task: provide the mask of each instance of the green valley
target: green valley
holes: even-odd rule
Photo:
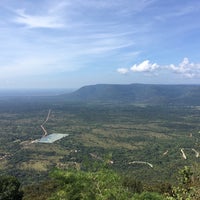
[[[49,174],[56,169],[66,171],[77,170],[80,172],[96,172],[106,165],[109,170],[122,176],[127,178],[127,182],[131,178],[138,182],[142,182],[144,188],[148,191],[161,191],[161,185],[166,189],[167,184],[172,185],[177,184],[177,178],[178,172],[186,166],[190,167],[198,178],[200,166],[199,164],[200,142],[200,108],[196,105],[184,105],[180,106],[171,104],[167,105],[159,104],[155,105],[145,104],[138,105],[133,103],[85,102],[74,102],[64,101],[55,97],[15,98],[2,99],[0,103],[1,110],[0,115],[0,172],[1,176],[15,176],[21,183],[23,188],[29,185],[37,185],[49,180]],[[34,142],[43,136],[44,132],[44,128],[48,134],[58,133],[67,134],[69,135],[52,143],[40,143]]]

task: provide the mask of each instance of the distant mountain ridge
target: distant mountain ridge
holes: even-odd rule
[[[167,85],[145,84],[130,84],[126,85],[114,84],[99,84],[95,85],[91,85],[82,87],[74,92],[69,94],[61,95],[68,101],[92,102],[122,102],[126,103],[145,104],[165,104],[188,105],[200,105],[200,85]]]

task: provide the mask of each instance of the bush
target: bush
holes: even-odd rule
[[[110,170],[107,170],[103,169],[105,170],[100,170],[96,172],[73,171],[62,171],[58,170],[53,173],[54,178],[58,181],[60,182],[60,186],[56,193],[52,196],[51,200],[59,200],[63,199],[68,200],[126,200],[130,199],[130,194],[122,185],[121,177],[116,173]]]
[[[14,177],[12,176],[1,176],[0,179],[0,200],[21,200],[23,196],[23,193],[19,190],[20,186],[20,182]]]
[[[162,196],[156,193],[150,192],[144,192],[141,194],[135,194],[132,200],[163,200],[166,199]]]

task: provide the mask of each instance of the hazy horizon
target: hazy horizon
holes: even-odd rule
[[[6,97],[23,96],[49,96],[53,95],[53,96],[62,94],[66,94],[74,91],[77,89],[57,88],[3,88],[5,89],[0,88],[0,97]]]

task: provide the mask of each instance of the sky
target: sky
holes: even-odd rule
[[[200,84],[200,0],[194,0],[86,0],[0,0],[0,88],[78,88],[85,85],[100,84],[104,83],[109,84],[125,84],[136,83],[159,84]]]

